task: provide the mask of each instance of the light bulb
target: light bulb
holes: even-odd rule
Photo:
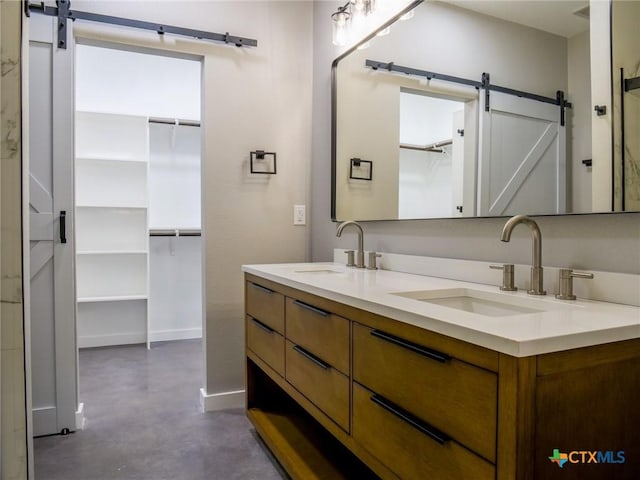
[[[414,17],[415,12],[414,9],[413,9],[408,12],[402,15],[400,18],[401,21],[408,20]]]
[[[354,13],[359,13],[364,12],[365,8],[365,0],[352,0],[351,2],[354,6]]]
[[[332,15],[333,24],[332,33],[332,40],[334,45],[339,46],[343,46],[347,44],[348,38],[348,25],[350,17],[349,12],[344,9],[340,9]]]

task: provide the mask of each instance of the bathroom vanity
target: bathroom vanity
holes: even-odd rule
[[[298,479],[463,479],[486,480],[638,478],[640,467],[640,308],[594,301],[563,302],[550,297],[532,298],[521,292],[502,293],[492,286],[382,270],[368,271],[331,263],[245,266],[247,414],[259,434],[288,473]],[[570,459],[561,467],[550,459],[556,448]],[[592,455],[572,452],[602,452]]]

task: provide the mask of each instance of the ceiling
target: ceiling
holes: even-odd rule
[[[588,8],[581,16],[574,13],[588,7],[588,0],[440,0],[445,3],[449,3],[460,7],[516,23],[524,25],[565,37],[570,38],[589,29]]]

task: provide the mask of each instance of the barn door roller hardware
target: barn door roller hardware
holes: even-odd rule
[[[58,48],[66,49],[67,43],[67,20],[82,20],[155,31],[160,35],[167,33],[234,45],[238,47],[247,46],[257,46],[257,40],[230,35],[229,33],[222,34],[150,22],[80,11],[71,10],[70,0],[56,0],[56,7],[46,6],[44,2],[34,3],[25,0],[25,14],[29,17],[31,12],[57,17],[58,35]]]
[[[524,91],[517,90],[492,84],[490,74],[486,72],[482,73],[481,80],[479,81],[452,76],[398,65],[393,62],[386,63],[367,59],[364,66],[376,70],[384,70],[390,72],[402,73],[426,78],[428,80],[435,79],[473,87],[484,90],[485,100],[485,111],[490,111],[490,92],[493,91],[541,102],[560,106],[560,122],[561,126],[565,126],[565,108],[572,108],[572,104],[566,100],[565,96],[563,91],[557,91],[555,98],[547,97]]]

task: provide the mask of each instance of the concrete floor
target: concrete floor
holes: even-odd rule
[[[242,409],[202,413],[199,404],[199,389],[202,384],[202,344],[200,339],[155,343],[149,351],[143,345],[89,349],[80,351],[80,399],[85,405],[86,424],[84,429],[67,436],[51,436],[34,439],[36,480],[139,480],[234,480],[281,480],[286,477],[257,438]]]

